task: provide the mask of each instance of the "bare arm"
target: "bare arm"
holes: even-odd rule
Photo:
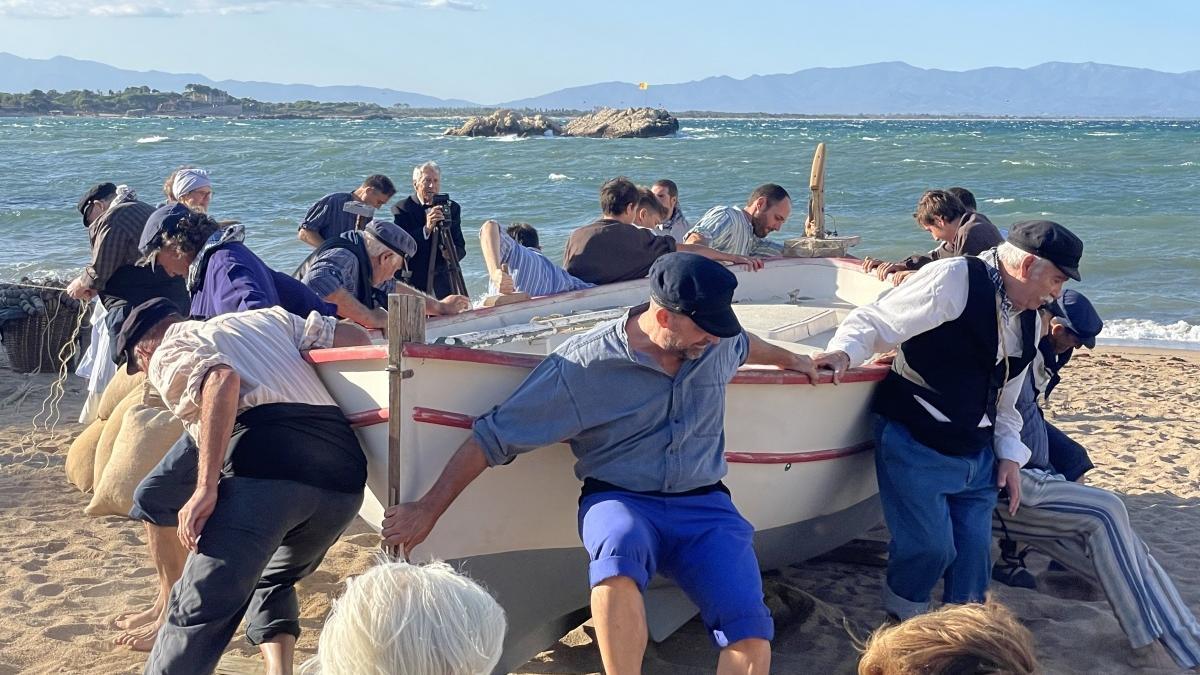
[[[815,385],[817,381],[817,371],[812,359],[808,356],[795,353],[783,348],[769,343],[754,334],[746,332],[749,342],[749,353],[746,360],[746,364],[759,365],[769,365],[784,369],[800,372],[808,376],[811,384]]]
[[[381,308],[369,309],[360,302],[344,288],[339,288],[323,298],[327,301],[336,305],[338,315],[342,317],[353,321],[365,327],[382,329],[386,335],[387,323],[387,311]]]
[[[755,271],[763,267],[763,261],[757,258],[737,255],[722,252],[705,245],[685,243],[677,244],[676,251],[693,253],[715,261],[746,265],[748,269]]]
[[[336,326],[332,346],[338,347],[366,346],[371,344],[370,336],[364,328],[356,323],[345,321],[339,321]]]
[[[240,384],[240,376],[228,365],[217,365],[205,375],[201,391],[200,429],[198,441],[199,449],[199,458],[196,487],[192,496],[179,513],[178,535],[185,547],[194,551],[199,537],[216,504],[217,498],[217,487],[237,412]]]
[[[435,484],[417,501],[390,507],[386,510],[381,535],[389,545],[401,546],[406,558],[414,548],[427,538],[438,520],[463,490],[488,467],[487,457],[473,436],[462,444],[446,465]]]
[[[686,235],[683,243],[689,245],[699,245],[706,246],[708,242],[708,239],[698,232],[693,231]]]
[[[314,248],[320,246],[324,241],[323,237],[317,231],[304,228],[300,228],[296,238]]]

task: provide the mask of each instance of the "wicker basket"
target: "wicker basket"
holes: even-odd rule
[[[61,365],[59,354],[65,344],[71,340],[78,317],[76,311],[60,305],[59,300],[55,298],[46,301],[47,315],[31,317],[9,321],[0,325],[0,332],[11,369],[22,373],[43,372],[58,372]]]

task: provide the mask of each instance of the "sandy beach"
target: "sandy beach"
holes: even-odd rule
[[[140,673],[145,656],[112,645],[112,620],[124,610],[150,605],[154,592],[141,524],[121,518],[89,518],[82,513],[89,497],[68,484],[63,471],[66,448],[83,427],[75,422],[83,400],[84,382],[71,376],[61,406],[61,420],[54,429],[34,428],[53,376],[13,374],[0,354],[0,402],[28,387],[25,398],[0,407],[0,673]],[[1200,611],[1200,568],[1193,563],[1200,540],[1200,459],[1194,451],[1200,432],[1200,353],[1105,348],[1076,354],[1046,414],[1050,420],[1089,448],[1097,468],[1088,475],[1088,483],[1124,493],[1133,523],[1193,608]],[[863,637],[884,618],[877,604],[883,569],[870,563],[821,560],[767,575],[768,602],[776,612],[775,673],[853,673],[856,661],[855,636]],[[1169,673],[1178,671],[1160,648],[1133,652],[1098,590],[1068,573],[1046,571],[1046,558],[1030,556],[1041,589],[1033,591],[996,586],[993,594],[1011,607],[1037,638],[1037,652],[1048,673]],[[376,553],[378,538],[358,521],[330,551],[320,570],[300,584],[302,618],[301,659],[315,651],[322,621],[346,577],[365,571]],[[650,644],[646,659],[646,673],[704,673],[713,671],[716,657],[699,622],[694,620],[662,644]],[[537,674],[599,672],[600,662],[590,627],[585,624],[517,671]],[[219,673],[256,672],[258,659],[238,635],[228,649]]]

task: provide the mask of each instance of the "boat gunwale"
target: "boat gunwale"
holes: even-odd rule
[[[404,357],[411,358],[473,363],[533,369],[547,357],[535,355],[449,345],[405,343],[402,350]],[[304,357],[310,364],[319,365],[360,361],[387,361],[387,345],[362,346],[320,349],[307,352]],[[812,384],[808,376],[799,372],[774,369],[744,367],[739,369],[731,383],[736,384],[808,385]],[[845,371],[840,379],[841,384],[881,381],[886,375],[891,365],[874,362]],[[816,385],[833,384],[832,373],[822,370]]]

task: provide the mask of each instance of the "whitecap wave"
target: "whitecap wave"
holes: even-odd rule
[[[1119,132],[1097,131],[1087,132],[1083,135],[1089,136],[1102,137],[1121,136],[1125,134]]]
[[[160,136],[156,135],[154,136],[149,136],[136,139],[136,143],[141,144],[159,143],[170,139],[166,136]]]
[[[1009,203],[1015,201],[1015,198],[1007,198],[1001,197],[999,198],[985,199],[982,201],[989,203],[996,204],[1000,204]]]
[[[1116,344],[1135,344],[1140,345],[1195,349],[1200,349],[1200,325],[1194,325],[1182,320],[1172,323],[1161,323],[1140,319],[1116,319],[1105,321],[1104,328],[1098,337],[1101,343]]]
[[[573,178],[567,175],[558,173],[550,173],[548,176],[548,180],[555,181],[574,180]]]
[[[1032,161],[1026,160],[1009,160],[1005,159],[1000,161],[1002,163],[1017,166],[1038,166],[1038,164]]]
[[[860,139],[864,141],[875,142],[881,140],[881,137],[876,137],[864,136]]]
[[[514,134],[504,135],[493,137],[488,139],[497,142],[516,142],[525,140],[527,139]]]

